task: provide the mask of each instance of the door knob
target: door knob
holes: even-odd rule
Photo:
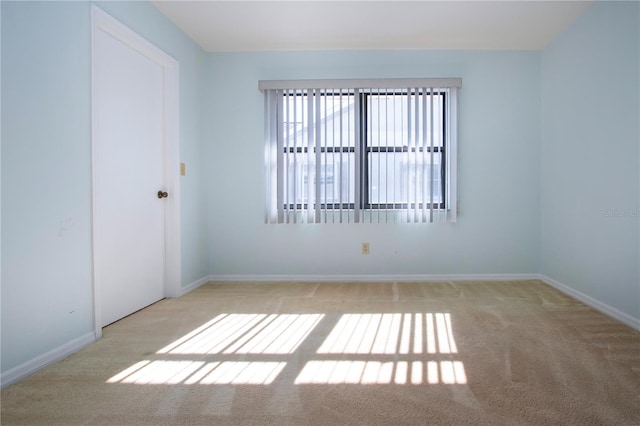
[[[157,194],[158,198],[163,199],[161,198],[166,198],[168,197],[168,193],[166,192],[164,192],[160,190],[160,191],[157,192]]]

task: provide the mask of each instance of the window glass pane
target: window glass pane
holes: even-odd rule
[[[443,114],[444,96],[438,93],[431,95],[427,93],[418,95],[414,93],[408,94],[393,93],[379,94],[367,94],[368,124],[367,129],[369,146],[389,146],[398,147],[422,145],[431,145],[431,126],[433,126],[433,146],[443,147]],[[433,122],[431,115],[431,97],[433,97]],[[424,102],[426,102],[426,127],[425,129]],[[423,137],[426,137],[426,142],[423,142]]]
[[[284,146],[289,147],[309,147],[309,131],[314,139],[318,124],[320,131],[320,140],[315,144],[325,147],[355,147],[355,98],[353,94],[336,92],[320,95],[319,110],[315,111],[318,104],[315,97],[311,96],[311,107],[309,106],[309,95],[305,92],[293,92],[283,96],[283,112]],[[309,116],[310,110],[312,115],[312,128],[309,130]]]
[[[292,93],[283,96],[283,138],[285,147],[298,147],[307,146],[308,105],[306,96],[301,93]]]
[[[369,203],[374,204],[401,204],[430,202],[431,170],[430,154],[427,154],[426,162],[420,154],[417,159],[414,154],[406,153],[370,153],[368,157],[370,173],[368,177],[369,181]],[[433,202],[438,204],[443,202],[441,174],[441,154],[434,154],[433,173]]]
[[[333,153],[322,156],[321,175],[321,203],[354,203],[355,197],[355,154],[351,153]]]
[[[289,204],[305,202],[308,196],[308,188],[303,185],[304,177],[306,170],[306,165],[308,162],[302,154],[285,153],[285,158],[287,171],[284,175],[285,191],[286,191],[284,200],[285,204]]]
[[[345,93],[341,95],[339,93],[327,94],[321,97],[320,102],[320,111],[319,111],[321,135],[320,145],[324,147],[355,147],[355,115],[354,113],[355,101],[354,95]]]
[[[321,157],[320,174],[320,202],[333,204],[342,202],[344,204],[353,204],[355,199],[355,155],[351,153],[323,153]],[[287,190],[287,198],[284,202],[290,204],[294,203],[303,205],[309,202],[309,193],[315,193],[316,187],[316,165],[315,156],[307,156],[299,154],[294,162],[293,155],[287,155],[287,172],[285,176],[285,186]]]

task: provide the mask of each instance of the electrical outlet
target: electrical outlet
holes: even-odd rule
[[[370,246],[368,242],[363,242],[362,245],[362,254],[369,254],[370,252]]]

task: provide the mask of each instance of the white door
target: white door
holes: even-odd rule
[[[100,326],[107,325],[163,298],[165,294],[165,208],[168,198],[159,198],[158,191],[167,192],[164,150],[165,131],[164,108],[165,100],[163,66],[106,32],[99,29],[95,34],[94,46],[97,56],[97,68],[94,72],[94,87],[97,91],[97,98],[94,102],[94,123],[98,125],[94,132],[94,188],[95,274]]]

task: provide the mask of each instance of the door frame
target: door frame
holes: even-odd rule
[[[92,275],[94,303],[94,329],[96,340],[102,336],[99,272],[100,268],[98,220],[96,213],[100,196],[97,183],[98,151],[98,131],[99,127],[97,109],[100,94],[98,88],[98,37],[99,31],[105,32],[164,68],[164,94],[165,98],[163,114],[164,118],[164,166],[166,191],[171,195],[164,201],[165,205],[165,270],[164,297],[179,297],[181,286],[180,212],[180,180],[179,133],[179,63],[172,57],[114,18],[93,4],[91,10],[91,139],[92,165]]]

